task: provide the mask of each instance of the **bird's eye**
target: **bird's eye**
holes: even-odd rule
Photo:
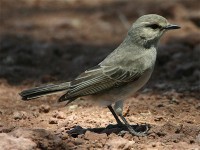
[[[146,26],[153,29],[155,29],[161,28],[161,26],[157,24],[150,24]]]

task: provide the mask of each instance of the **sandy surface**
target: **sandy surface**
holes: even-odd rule
[[[147,1],[110,1],[103,0],[67,1],[62,0],[58,1],[32,0],[26,1],[20,0],[10,2],[6,0],[0,0],[0,19],[1,23],[0,28],[0,121],[0,149],[5,150],[31,150],[40,149],[57,150],[76,149],[80,150],[88,149],[90,150],[97,149],[113,150],[118,149],[128,150],[135,149],[148,149],[165,150],[174,149],[185,149],[196,150],[200,149],[200,29],[200,8],[198,0],[193,0],[189,1],[185,0],[179,1],[169,0],[164,3],[160,0],[155,1],[151,0]],[[66,107],[64,103],[58,104],[57,101],[60,95],[55,95],[25,102],[20,99],[18,93],[23,90],[34,86],[51,82],[66,81],[75,77],[82,71],[90,67],[95,65],[120,44],[133,21],[140,16],[149,13],[157,13],[167,18],[173,23],[181,25],[181,30],[173,31],[166,34],[162,39],[159,46],[158,57],[154,73],[148,84],[131,98],[125,101],[124,114],[131,125],[148,123],[151,127],[149,134],[145,137],[139,137],[133,136],[128,132],[111,125],[117,124],[108,109],[94,105],[88,101],[77,100]]]

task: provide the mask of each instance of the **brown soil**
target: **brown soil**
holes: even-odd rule
[[[200,32],[200,8],[198,0],[169,0],[164,2],[160,0],[155,1],[151,0],[147,1],[143,0],[130,1],[98,0],[86,0],[82,1],[76,0],[68,1],[62,0],[58,1],[46,0],[20,0],[16,1],[0,0],[0,96],[0,149],[4,150],[57,149],[111,149],[121,149],[125,150],[134,149],[185,149],[196,150],[200,149]],[[146,86],[125,103],[124,114],[128,121],[133,125],[137,123],[141,124],[145,123],[150,124],[151,128],[147,137],[139,137],[133,136],[129,133],[113,126],[116,122],[108,109],[94,105],[88,101],[77,100],[68,106],[56,103],[59,95],[55,95],[25,102],[21,100],[18,94],[21,90],[45,83],[69,80],[76,76],[85,69],[95,65],[100,61],[115,48],[116,48],[126,35],[127,29],[135,19],[144,14],[157,13],[167,18],[172,22],[181,25],[181,30],[168,32],[162,39],[160,43],[156,67],[152,77]]]

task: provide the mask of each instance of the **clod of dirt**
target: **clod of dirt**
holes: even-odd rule
[[[31,140],[23,137],[15,137],[11,135],[9,135],[5,133],[1,133],[0,136],[0,148],[6,150],[15,150],[13,149],[20,150],[35,150],[37,146],[38,145]]]
[[[61,138],[60,138],[52,133],[46,130],[42,129],[31,129],[23,128],[19,128],[14,130],[7,135],[12,136],[16,138],[26,139],[35,143],[36,146],[37,144],[37,149],[50,149],[60,150],[60,149],[64,150],[69,149],[67,144],[65,143],[67,142],[62,142]],[[25,141],[23,142],[19,144],[18,142],[19,147],[18,149],[20,149],[22,144],[23,143],[28,143],[28,141],[26,142]],[[35,147],[32,149],[27,146],[29,149],[26,150],[34,150],[36,149]],[[1,144],[1,139],[0,142]],[[23,148],[22,150],[24,150]],[[31,143],[30,144],[31,146]]]
[[[27,117],[27,113],[23,111],[15,111],[13,115],[13,119],[17,120],[26,119]]]
[[[158,117],[155,117],[154,121],[161,121],[165,119],[161,116],[156,116]]]
[[[200,104],[199,102],[196,106],[196,109],[199,110],[200,110]]]
[[[32,115],[36,118],[39,116],[39,112],[38,111],[34,111],[33,113],[32,111]]]
[[[68,107],[70,108],[68,109],[73,110],[75,109],[79,106],[77,105],[72,105]]]
[[[38,111],[40,109],[36,106],[30,106],[29,110],[30,109],[32,111]]]
[[[55,118],[50,118],[49,120],[49,124],[57,124],[58,122],[59,121]]]
[[[184,134],[169,134],[171,135],[167,135],[164,139],[164,143],[167,142],[172,142],[177,143],[181,141],[182,138],[183,140]]]
[[[12,131],[15,127],[13,126],[9,127],[5,126],[1,127],[0,128],[0,133],[8,133]]]
[[[121,137],[117,137],[110,139],[106,142],[105,146],[109,149],[119,149],[128,150],[132,148],[135,143],[135,141],[130,141]]]
[[[84,143],[84,139],[78,138],[76,138],[74,142],[75,145],[80,145]]]
[[[196,138],[196,142],[200,144],[200,133],[199,133]]]
[[[64,112],[60,111],[55,111],[53,115],[54,118],[61,119],[65,119],[66,118],[66,114]]]
[[[39,112],[42,113],[43,112],[44,113],[48,113],[50,110],[50,106],[48,105],[41,105],[39,108]]]
[[[0,109],[0,115],[3,115],[4,111],[5,110]]]
[[[173,99],[170,99],[169,103],[172,104],[176,104],[177,105],[181,102],[177,99],[175,98],[171,98]]]

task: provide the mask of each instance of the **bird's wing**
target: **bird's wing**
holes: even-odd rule
[[[62,101],[75,98],[78,97],[92,94],[96,94],[102,92],[111,88],[116,87],[122,86],[132,81],[136,80],[144,73],[139,70],[129,71],[122,68],[118,66],[115,67],[111,66],[102,66],[98,65],[96,67],[86,71],[79,76],[74,80],[72,81],[69,89],[67,93],[60,98],[59,101]]]

